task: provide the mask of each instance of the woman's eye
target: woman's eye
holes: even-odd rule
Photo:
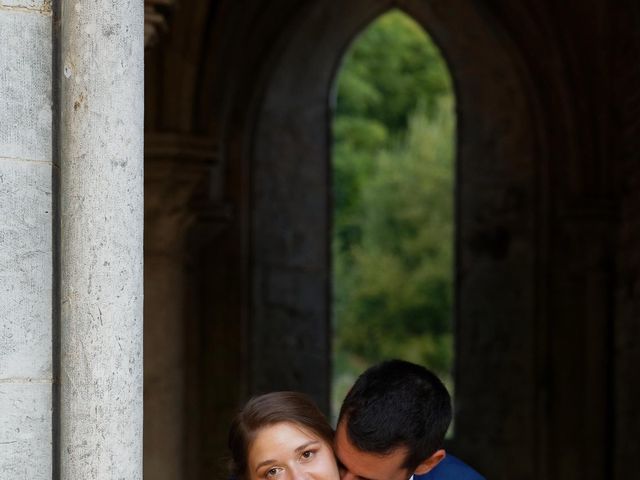
[[[280,469],[276,468],[271,468],[273,469],[268,470],[265,475],[267,479],[268,478],[272,478],[278,475]]]
[[[306,460],[313,458],[315,452],[311,450],[307,450],[302,453],[302,458]]]

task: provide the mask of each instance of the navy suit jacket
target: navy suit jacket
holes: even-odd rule
[[[485,480],[483,477],[470,467],[457,458],[447,453],[446,457],[431,471],[424,475],[414,475],[414,480]]]

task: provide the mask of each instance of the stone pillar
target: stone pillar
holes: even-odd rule
[[[60,112],[59,138],[60,152],[60,293],[61,297],[60,340],[60,478],[64,480],[115,478],[142,479],[142,440],[143,364],[142,360],[143,258],[143,0],[62,0],[59,61]]]
[[[187,235],[196,217],[196,204],[202,201],[195,198],[208,194],[209,173],[215,155],[215,146],[206,140],[188,135],[147,133],[145,141],[145,250],[145,309],[146,323],[144,335],[145,351],[144,399],[145,415],[144,467],[145,475],[154,480],[177,480],[188,478],[189,454],[197,450],[190,442],[187,421],[197,414],[192,407],[187,389],[189,375],[197,370],[197,364],[188,364],[187,339],[190,325],[197,317],[188,308],[189,292],[201,290],[192,276],[188,275],[189,253],[185,244]]]

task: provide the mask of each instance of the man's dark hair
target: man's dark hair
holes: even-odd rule
[[[345,421],[346,432],[351,443],[361,451],[385,455],[406,446],[408,453],[403,466],[412,471],[441,447],[452,416],[451,401],[448,391],[437,376],[422,366],[400,360],[390,360],[371,367],[360,376],[347,395],[342,405],[338,422]]]

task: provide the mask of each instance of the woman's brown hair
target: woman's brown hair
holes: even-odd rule
[[[249,448],[257,433],[262,428],[283,422],[289,422],[297,424],[317,436],[332,448],[333,437],[334,433],[326,418],[311,399],[303,393],[284,391],[282,392],[273,392],[252,398],[236,416],[231,425],[228,438],[228,445],[231,455],[230,469],[232,477],[238,480],[245,480],[246,478]]]

